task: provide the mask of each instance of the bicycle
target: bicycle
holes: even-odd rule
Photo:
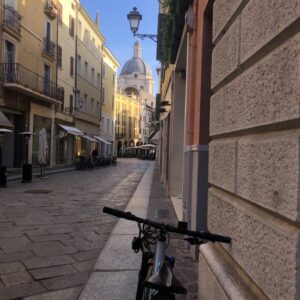
[[[139,271],[139,275],[136,296],[136,300],[175,300],[175,294],[187,294],[187,290],[173,274],[173,270],[175,263],[175,258],[166,255],[166,249],[168,246],[170,238],[170,233],[175,233],[189,236],[183,239],[193,245],[199,245],[207,241],[227,243],[232,242],[230,237],[213,234],[205,231],[192,231],[187,229],[187,223],[183,222],[178,222],[178,226],[174,227],[167,224],[154,222],[150,220],[137,217],[130,212],[125,212],[104,206],[103,212],[114,216],[132,221],[137,222],[139,230],[138,236],[133,238],[132,244],[132,248],[135,253],[142,252],[142,260],[141,267]]]

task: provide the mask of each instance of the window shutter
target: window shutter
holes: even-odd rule
[[[57,48],[57,66],[61,68],[62,66],[62,47],[58,45]]]

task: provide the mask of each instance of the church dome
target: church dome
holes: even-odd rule
[[[141,47],[139,43],[135,42],[134,46],[133,55],[132,59],[128,60],[121,69],[120,76],[124,75],[135,74],[139,75],[139,74],[153,77],[152,72],[150,66],[146,63],[145,63],[141,57]]]

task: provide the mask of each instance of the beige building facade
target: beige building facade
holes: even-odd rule
[[[115,57],[109,49],[105,46],[103,50],[103,54],[102,89],[103,98],[102,105],[102,111],[101,130],[100,135],[103,140],[101,143],[101,152],[102,156],[114,155],[116,154],[115,143],[115,107],[117,88],[117,72],[119,65],[119,63]]]
[[[247,1],[193,1],[171,0],[171,4],[176,12],[169,32],[159,31],[158,41],[160,58],[163,64],[161,99],[171,101],[170,112],[161,113],[161,174],[171,196],[182,195],[179,200],[174,202],[178,215],[188,222],[192,229],[204,230],[231,237],[231,245],[206,242],[197,249],[191,247],[191,255],[199,258],[199,299],[211,300],[220,299],[300,299],[299,267],[300,259],[299,243],[300,237],[299,214],[299,53],[299,4],[298,0],[288,1],[251,0]],[[174,71],[169,75],[170,62],[174,64]],[[166,45],[165,33],[173,46]],[[165,147],[171,148],[164,154]]]
[[[76,142],[77,155],[89,157],[94,149],[97,148],[100,150],[99,141],[93,138],[94,135],[99,136],[100,132],[101,110],[102,88],[102,81],[101,77],[103,56],[102,47],[105,40],[99,29],[99,25],[94,22],[87,13],[82,6],[80,6],[77,13],[77,18],[76,51],[77,55],[76,60],[76,84],[75,88],[76,92],[75,97],[75,104],[76,108],[75,115],[75,127],[82,131],[85,135],[77,138]]]
[[[203,292],[203,299],[213,299],[206,296],[214,292],[219,294],[221,299],[228,299],[232,294],[234,299],[300,299],[300,258],[299,243],[300,239],[299,210],[299,90],[300,75],[299,62],[300,57],[299,2],[295,0],[289,1],[276,1],[276,5],[271,6],[269,0],[249,1],[246,5],[224,5],[223,1],[215,1],[213,11],[213,41],[211,86],[212,90],[210,122],[209,167],[208,221],[208,229],[232,237],[232,244],[228,247],[217,245],[201,245],[200,267],[206,271],[200,273],[200,288]],[[217,274],[215,270],[221,267],[221,272]],[[216,260],[210,260],[214,255]]]

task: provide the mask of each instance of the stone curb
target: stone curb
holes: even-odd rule
[[[131,248],[131,241],[138,231],[137,225],[132,222],[124,220],[119,220],[115,226],[113,231],[100,255],[85,287],[78,300],[130,300],[135,299],[135,296],[141,259],[141,254],[135,254]],[[131,212],[139,217],[146,218],[148,210],[149,201],[154,167],[154,163],[152,163],[145,173],[135,192],[127,205],[126,210]]]

